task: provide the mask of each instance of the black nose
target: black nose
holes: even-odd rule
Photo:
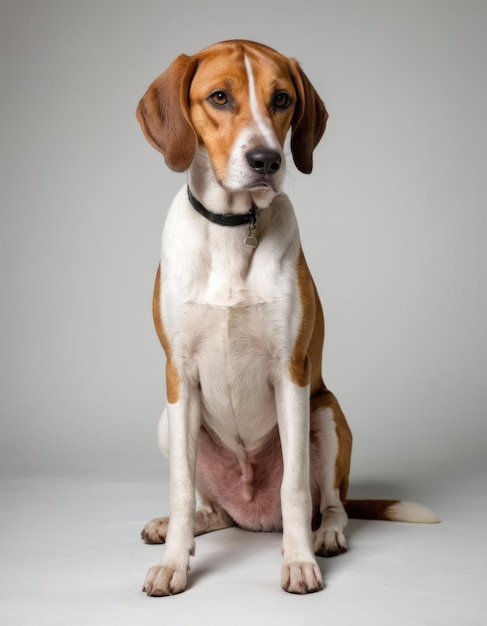
[[[281,162],[281,157],[279,153],[273,150],[265,149],[255,149],[248,152],[246,156],[248,162],[251,168],[257,172],[262,174],[263,176],[275,174],[280,168]]]

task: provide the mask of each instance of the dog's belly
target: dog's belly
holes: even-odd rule
[[[188,355],[196,369],[193,375],[197,376],[200,385],[202,424],[199,441],[197,468],[198,487],[206,496],[223,507],[240,526],[256,530],[277,530],[281,528],[280,488],[282,479],[282,456],[278,432],[274,391],[272,383],[275,368],[279,362],[275,328],[273,333],[269,326],[273,308],[265,302],[224,307],[196,304],[190,306],[191,349]]]
[[[197,486],[199,491],[204,493],[205,497],[221,506],[240,527],[258,531],[282,531],[282,516],[280,494],[283,472],[282,455],[277,425],[267,437],[261,448],[242,457],[227,449],[215,435],[203,427],[200,432],[197,462]]]

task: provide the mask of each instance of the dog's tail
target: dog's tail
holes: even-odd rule
[[[424,506],[413,502],[397,500],[347,500],[345,503],[345,509],[349,518],[353,519],[372,520],[379,520],[403,522],[432,524],[440,521],[432,511]]]

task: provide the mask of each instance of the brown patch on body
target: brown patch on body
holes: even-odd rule
[[[321,366],[325,331],[323,311],[316,288],[307,265],[303,252],[300,250],[297,262],[297,277],[302,308],[302,320],[290,364],[290,375],[294,383],[300,386],[310,385],[310,411],[312,415],[322,408],[330,408],[333,414],[338,442],[338,451],[335,466],[335,488],[339,490],[341,501],[345,500],[348,489],[351,458],[352,434],[342,410],[336,398],[326,387],[322,379]]]
[[[166,389],[167,401],[171,404],[176,403],[179,399],[180,378],[173,360],[171,348],[164,330],[160,305],[161,297],[161,272],[159,267],[157,273],[155,282],[152,306],[153,310],[153,318],[157,334],[166,354],[167,361],[166,364]]]
[[[299,386],[311,385],[311,395],[325,388],[321,375],[322,348],[324,340],[324,321],[323,314],[317,291],[301,248],[297,260],[297,278],[301,303],[302,315],[301,323],[290,362],[290,373],[292,381]]]

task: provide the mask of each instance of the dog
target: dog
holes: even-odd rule
[[[333,556],[347,551],[344,533],[348,516],[419,522],[435,522],[434,514],[419,505],[397,501],[347,501],[352,443],[352,435],[338,401],[325,385],[321,374],[324,322],[319,296],[304,257],[293,206],[282,190],[285,177],[285,142],[290,130],[290,148],[296,169],[308,175],[313,169],[313,152],[324,133],[328,116],[325,105],[297,62],[264,45],[239,39],[217,43],[192,56],[181,55],[151,85],[138,105],[137,117],[148,142],[163,154],[167,166],[178,173],[188,170],[188,181],[173,199],[164,228],[160,263],[155,283],[153,309],[156,330],[166,354],[166,407],[158,427],[159,446],[170,458],[170,517],[151,520],[141,534],[146,543],[166,543],[162,561],[148,571],[143,589],[149,596],[164,596],[184,592],[196,535],[235,526],[256,531],[282,531],[283,555],[281,586],[287,592],[302,594],[321,590],[325,584],[315,556]],[[202,505],[196,510],[196,490]]]

